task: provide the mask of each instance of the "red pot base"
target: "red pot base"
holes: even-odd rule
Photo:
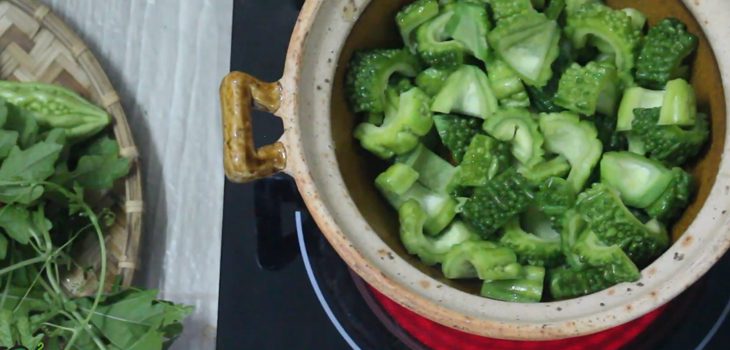
[[[578,350],[589,349],[612,350],[621,349],[634,340],[656,320],[664,310],[665,306],[623,325],[590,335],[551,341],[517,341],[487,338],[466,333],[444,326],[429,320],[407,309],[388,298],[370,286],[371,291],[386,312],[407,332],[413,337],[427,347],[434,350]]]

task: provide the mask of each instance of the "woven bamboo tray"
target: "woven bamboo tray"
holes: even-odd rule
[[[123,286],[130,286],[135,271],[141,232],[142,209],[143,205],[138,155],[126,117],[117,94],[94,55],[76,34],[46,6],[32,0],[0,0],[0,78],[7,80],[40,82],[58,84],[71,89],[103,108],[113,117],[113,132],[120,148],[121,155],[130,159],[132,166],[129,176],[119,182],[110,196],[115,202],[116,221],[113,227],[107,231],[106,242],[108,253],[107,287],[120,280]],[[89,244],[90,249],[82,249],[75,258],[82,266],[92,267],[98,272],[99,260],[98,244]],[[83,271],[70,271],[65,279],[70,281]]]

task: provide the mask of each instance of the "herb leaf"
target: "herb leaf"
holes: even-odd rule
[[[30,204],[42,196],[44,192],[43,186],[30,184],[32,185],[12,185],[0,186],[0,202],[11,203]]]
[[[54,165],[59,156],[63,146],[54,143],[44,142],[39,142],[30,147],[25,150],[22,150],[16,146],[12,148],[9,154],[0,167],[0,182],[9,182],[18,181],[27,182],[24,184],[0,184],[0,201],[7,203],[16,203],[29,204],[39,198],[43,193],[43,187],[33,183],[42,181],[53,175],[55,169]]]
[[[21,244],[25,245],[30,242],[32,226],[30,212],[26,209],[16,205],[6,205],[0,209],[0,226],[9,237]]]
[[[132,289],[107,297],[105,301],[97,307],[92,318],[91,322],[104,337],[110,341],[114,349],[161,349],[165,341],[178,336],[180,327],[175,327],[188,315],[192,312],[193,308],[156,300],[157,290],[151,290],[141,291]],[[89,298],[78,300],[79,307],[86,312],[93,302]]]
[[[33,336],[33,326],[27,314],[19,313],[20,312],[15,313],[8,309],[0,309],[0,344],[10,345],[17,344],[23,344],[28,348],[35,349],[43,337],[43,334]]]
[[[39,342],[43,339],[44,335],[40,334],[33,336],[33,332],[34,328],[28,316],[29,315],[14,315],[16,319],[15,320],[15,326],[17,330],[20,340],[20,344],[25,344],[30,349],[36,349]]]
[[[16,131],[0,130],[0,159],[3,159],[7,157],[14,146],[16,146],[18,139],[18,132]]]
[[[10,345],[14,344],[14,340],[12,335],[12,331],[10,327],[12,323],[12,313],[10,310],[0,309],[0,344],[5,344]]]
[[[0,98],[0,127],[4,126],[7,120],[8,111],[7,104],[6,100]]]
[[[5,259],[7,255],[7,251],[9,243],[7,239],[4,235],[0,233],[0,261]]]
[[[23,109],[6,102],[5,106],[7,111],[6,118],[3,128],[6,130],[10,130],[18,132],[19,136],[18,142],[21,148],[25,149],[31,146],[36,142],[39,130],[38,124],[32,112]]]
[[[25,150],[22,150],[16,146],[12,149],[0,168],[0,180],[10,181],[15,180],[24,180],[30,182],[35,182],[42,181],[54,174],[55,169],[54,165],[60,154],[63,145],[43,141],[35,144]]]
[[[119,147],[115,141],[107,137],[103,137],[96,140],[84,151],[84,155],[80,157],[74,170],[70,171],[65,167],[61,166],[53,180],[55,182],[67,186],[71,185],[75,182],[87,189],[96,190],[103,190],[112,188],[116,180],[125,176],[129,173],[130,163],[128,159],[119,156]]]

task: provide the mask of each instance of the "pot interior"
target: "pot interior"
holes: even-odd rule
[[[331,130],[339,169],[349,192],[362,215],[384,242],[396,253],[421,271],[446,284],[464,291],[478,294],[479,281],[457,281],[445,279],[438,268],[427,266],[406,252],[399,240],[397,213],[382,197],[374,186],[374,178],[387,167],[387,163],[364,150],[352,136],[352,131],[361,119],[349,110],[344,90],[344,82],[347,65],[353,53],[362,49],[403,47],[393,17],[400,8],[411,0],[373,0],[356,23],[345,44],[340,56],[333,86],[331,104]],[[678,239],[700,211],[714,184],[718,171],[726,133],[724,92],[717,63],[711,48],[700,26],[682,2],[677,0],[662,2],[662,7],[651,1],[607,0],[608,5],[618,8],[634,7],[646,14],[651,25],[666,17],[676,17],[688,25],[690,31],[700,37],[699,49],[692,59],[691,83],[696,89],[699,110],[711,116],[712,131],[711,142],[700,159],[689,167],[697,182],[697,193],[692,203],[672,229],[671,234],[674,241]]]

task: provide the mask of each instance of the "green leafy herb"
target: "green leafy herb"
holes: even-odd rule
[[[7,255],[8,245],[8,241],[5,237],[4,235],[0,234],[0,261],[5,259]]]
[[[95,141],[84,151],[84,155],[79,158],[77,165],[73,171],[69,171],[67,167],[62,166],[56,177],[54,178],[54,182],[67,185],[76,182],[84,188],[95,190],[99,190],[110,189],[116,180],[125,176],[129,173],[130,165],[129,160],[119,156],[119,149],[117,144],[114,140],[104,137]]]
[[[51,176],[55,171],[54,165],[60,154],[62,146],[56,143],[40,142],[24,150],[14,146],[7,158],[0,167],[0,180],[4,180],[9,181],[13,180],[40,181],[44,180]]]
[[[5,159],[9,154],[13,147],[17,144],[18,140],[18,132],[5,130],[0,130],[0,160]]]
[[[153,290],[144,291],[130,290],[109,297],[97,307],[91,320],[91,324],[109,341],[112,349],[161,349],[165,341],[178,336],[181,330],[178,326],[183,319],[192,312],[192,308],[156,300],[157,291]],[[88,311],[92,302],[87,298],[77,302],[82,311]]]
[[[38,124],[32,113],[11,104],[5,104],[6,110],[5,116],[6,116],[3,128],[6,130],[15,131],[19,134],[18,143],[19,146],[24,149],[34,144],[36,140],[39,130]],[[0,99],[0,104],[4,101]]]
[[[162,350],[182,332],[182,320],[192,312],[193,308],[157,300],[157,291],[114,288],[112,292],[106,292],[107,261],[105,229],[111,226],[115,218],[105,201],[91,201],[86,199],[103,197],[103,190],[111,189],[115,182],[129,173],[130,161],[120,156],[117,143],[97,130],[98,124],[89,125],[89,115],[79,119],[68,113],[86,105],[74,106],[74,99],[65,98],[63,108],[33,104],[33,108],[44,113],[44,129],[39,130],[36,114],[0,100],[0,345],[20,345],[29,348],[96,350]],[[93,242],[86,238],[95,238],[98,245],[100,267],[82,266],[72,257],[80,244]],[[16,99],[23,100],[22,93],[31,93],[36,100],[47,86],[41,85],[14,89],[11,82],[2,82],[2,89],[10,89]],[[55,88],[45,92],[57,99],[72,96]],[[64,122],[53,119],[56,112],[63,113]],[[63,127],[48,128],[58,124]],[[79,271],[77,278],[73,271]]]
[[[8,236],[17,242],[24,245],[29,243],[31,236],[31,216],[28,210],[18,205],[11,204],[0,208],[0,226]]]
[[[8,156],[0,167],[0,201],[8,203],[13,202],[25,204],[29,204],[36,200],[43,194],[44,188],[37,183],[50,177],[55,171],[54,165],[60,154],[62,146],[54,143],[40,142],[31,146],[25,150],[22,150],[16,146],[12,148]]]

